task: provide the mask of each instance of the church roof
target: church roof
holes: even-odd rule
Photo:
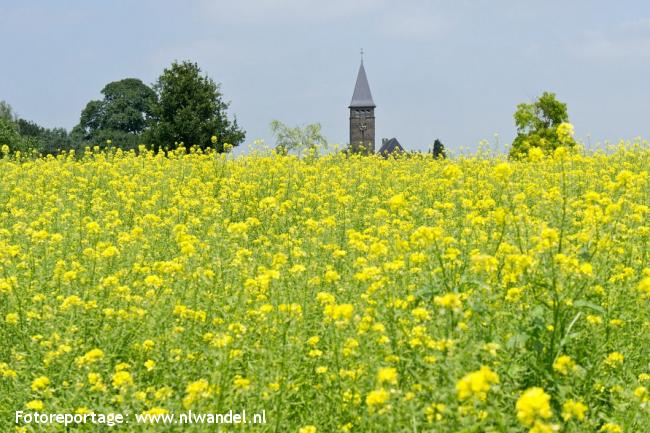
[[[379,151],[380,154],[387,155],[391,154],[395,152],[404,152],[403,148],[396,138],[392,138],[388,140],[383,138],[383,143]]]
[[[352,99],[349,108],[357,107],[376,107],[373,101],[366,74],[362,60],[359,69]]]

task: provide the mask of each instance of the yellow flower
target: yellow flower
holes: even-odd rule
[[[604,362],[608,367],[614,368],[619,366],[623,363],[625,358],[624,355],[619,352],[611,352],[607,357]]]
[[[17,377],[17,373],[15,370],[11,369],[7,363],[0,362],[0,378],[13,378]]]
[[[555,149],[553,153],[553,157],[557,160],[561,160],[568,155],[568,151],[567,147],[561,146]]]
[[[394,211],[398,210],[405,207],[407,204],[406,198],[405,198],[404,194],[399,194],[392,196],[388,201],[390,208]]]
[[[332,283],[337,281],[341,279],[340,275],[335,271],[331,269],[330,269],[325,272],[324,280],[329,283]]]
[[[339,320],[347,321],[351,318],[354,311],[354,306],[351,304],[339,304],[337,305],[326,305],[324,309],[324,313],[326,317],[332,320],[338,321]]]
[[[209,383],[204,379],[200,379],[200,380],[193,382],[189,383],[186,388],[186,393],[191,394],[200,394],[208,391],[209,385]]]
[[[562,417],[566,422],[574,418],[582,422],[585,418],[585,413],[588,409],[586,405],[581,402],[573,400],[567,400],[563,405]]]
[[[459,295],[455,293],[448,293],[442,296],[434,296],[434,304],[444,308],[457,309],[461,307],[461,300]]]
[[[312,358],[317,358],[321,356],[322,356],[323,352],[321,350],[315,349],[313,349],[309,351],[308,356]]]
[[[504,180],[510,177],[513,171],[512,166],[508,163],[504,162],[499,164],[495,166],[494,171],[495,176],[500,179]]]
[[[460,400],[466,400],[472,398],[476,398],[484,402],[487,398],[487,394],[490,389],[490,385],[499,383],[499,376],[486,366],[482,366],[479,370],[469,373],[459,380],[456,385],[457,394]]]
[[[114,388],[119,389],[123,389],[133,384],[133,379],[130,373],[126,371],[117,371],[112,378],[112,384]]]
[[[559,431],[559,426],[554,426],[540,421],[536,421],[531,428],[528,433],[555,433]]]
[[[26,408],[31,409],[29,410],[39,411],[43,409],[44,405],[42,401],[40,400],[31,400],[26,404]]]
[[[317,429],[316,427],[312,425],[308,425],[303,427],[298,430],[298,433],[317,433]]]
[[[101,376],[97,373],[92,372],[87,374],[88,383],[92,386],[90,387],[91,391],[95,391],[102,392],[106,390],[106,386],[103,382]]]
[[[428,422],[431,423],[435,421],[439,421],[443,420],[446,409],[446,405],[441,403],[433,403],[425,408],[425,412]]]
[[[623,431],[622,427],[620,425],[613,423],[606,423],[602,425],[602,426],[599,430],[599,432],[608,433],[622,433]]]
[[[144,364],[145,368],[149,371],[151,371],[155,368],[156,362],[150,359],[146,361],[145,360]]]
[[[75,363],[79,366],[87,365],[95,362],[100,360],[104,357],[104,353],[100,348],[96,348],[91,350],[84,355],[80,357],[76,358]]]
[[[510,302],[515,302],[519,300],[521,298],[523,291],[522,289],[518,287],[513,287],[515,288],[511,288],[507,291],[505,299]]]
[[[31,389],[36,392],[45,390],[50,384],[51,383],[49,378],[45,376],[41,376],[34,379],[31,384]]]
[[[211,395],[210,384],[204,379],[200,379],[189,383],[186,388],[186,395],[183,399],[183,406],[186,408],[190,408],[195,402],[208,397]]]
[[[602,319],[600,316],[594,315],[587,315],[586,319],[590,324],[594,325],[598,325],[602,324]]]
[[[431,317],[429,311],[425,308],[420,307],[413,309],[411,313],[417,319],[421,321],[425,321],[430,320]]]
[[[528,156],[531,161],[539,161],[544,158],[544,154],[543,150],[538,147],[533,147],[528,151]]]
[[[97,234],[101,233],[101,229],[100,225],[96,222],[92,221],[86,224],[86,231],[90,234]]]
[[[235,223],[230,223],[227,228],[227,232],[232,234],[241,235],[245,234],[247,231],[249,227],[247,223],[245,222],[233,222]]]
[[[561,143],[565,144],[569,143],[572,139],[574,134],[574,128],[572,124],[564,122],[557,126],[556,132]]]
[[[643,295],[645,297],[650,297],[650,277],[645,277],[647,278],[644,278],[639,282],[638,289]]]
[[[553,364],[553,369],[561,374],[566,375],[571,371],[575,369],[576,365],[574,360],[570,357],[566,355],[562,355],[557,358]]]
[[[210,139],[212,144],[216,144],[218,139],[217,136],[213,135],[212,135]]]
[[[644,386],[639,386],[634,390],[634,394],[636,398],[637,398],[642,401],[641,402],[645,403],[650,402],[650,393],[646,387]]]
[[[366,404],[371,408],[382,405],[386,403],[390,397],[390,394],[385,389],[381,388],[376,390],[371,391],[366,397]]]
[[[547,419],[552,417],[552,411],[550,405],[550,397],[542,388],[534,387],[526,390],[519,398],[516,403],[517,418],[524,426],[532,427],[536,421]]]
[[[160,415],[169,413],[170,412],[166,409],[161,407],[153,407],[143,412],[143,414],[154,415]]]
[[[7,313],[5,317],[5,322],[10,325],[15,325],[18,323],[19,319],[19,315],[16,313]]]
[[[235,389],[242,390],[247,390],[250,386],[250,380],[242,377],[243,376],[237,375],[236,375],[233,381],[233,385]]]
[[[147,286],[156,288],[160,288],[163,284],[164,282],[162,278],[156,275],[150,275],[146,277],[144,281]]]
[[[385,367],[378,370],[377,379],[380,384],[388,383],[396,386],[398,377],[396,368],[391,367]]]
[[[116,372],[126,370],[131,367],[130,366],[128,363],[123,362],[119,363],[114,367]]]
[[[336,298],[331,294],[327,292],[321,292],[317,293],[316,298],[321,305],[331,305],[336,303]]]

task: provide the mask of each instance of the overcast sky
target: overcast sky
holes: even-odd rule
[[[206,74],[221,84],[226,99],[232,102],[230,109],[247,133],[246,143],[258,138],[272,141],[268,125],[273,118],[289,124],[322,123],[324,133],[331,143],[348,142],[348,108],[359,64],[359,48],[364,47],[366,71],[376,105],[377,142],[383,137],[397,137],[407,149],[427,149],[437,136],[451,149],[475,149],[479,141],[499,134],[501,143],[510,142],[514,136],[513,113],[518,102],[529,102],[545,90],[554,91],[567,105],[578,138],[593,143],[650,136],[650,3],[646,0],[543,0],[401,0],[218,0],[60,1],[0,0],[0,98],[10,103],[20,116],[49,127],[74,127],[87,101],[100,98],[100,89],[109,82],[132,76],[151,84],[173,60],[195,60]]]

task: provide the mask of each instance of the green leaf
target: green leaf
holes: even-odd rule
[[[597,304],[584,300],[578,300],[573,303],[573,306],[577,308],[583,308],[590,309],[599,313],[604,314],[606,313],[605,309],[601,306]]]

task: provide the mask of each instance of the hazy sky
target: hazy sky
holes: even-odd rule
[[[330,143],[345,143],[348,139],[348,108],[359,64],[359,48],[364,47],[366,71],[376,105],[377,139],[396,136],[407,149],[426,149],[437,136],[450,148],[475,148],[481,139],[493,139],[496,132],[503,144],[515,137],[512,115],[518,102],[529,102],[544,90],[554,91],[567,105],[579,139],[595,142],[640,136],[650,138],[650,3],[646,0],[611,1],[591,0],[474,0],[421,1],[356,0],[104,1],[96,0],[58,1],[0,0],[0,98],[8,101],[21,116],[49,127],[74,127],[86,102],[100,97],[100,89],[109,82],[132,76],[151,84],[173,60],[193,59],[213,80],[222,83],[222,91],[247,134],[247,143],[259,137],[272,142],[268,124],[274,118],[293,125],[320,122]]]

